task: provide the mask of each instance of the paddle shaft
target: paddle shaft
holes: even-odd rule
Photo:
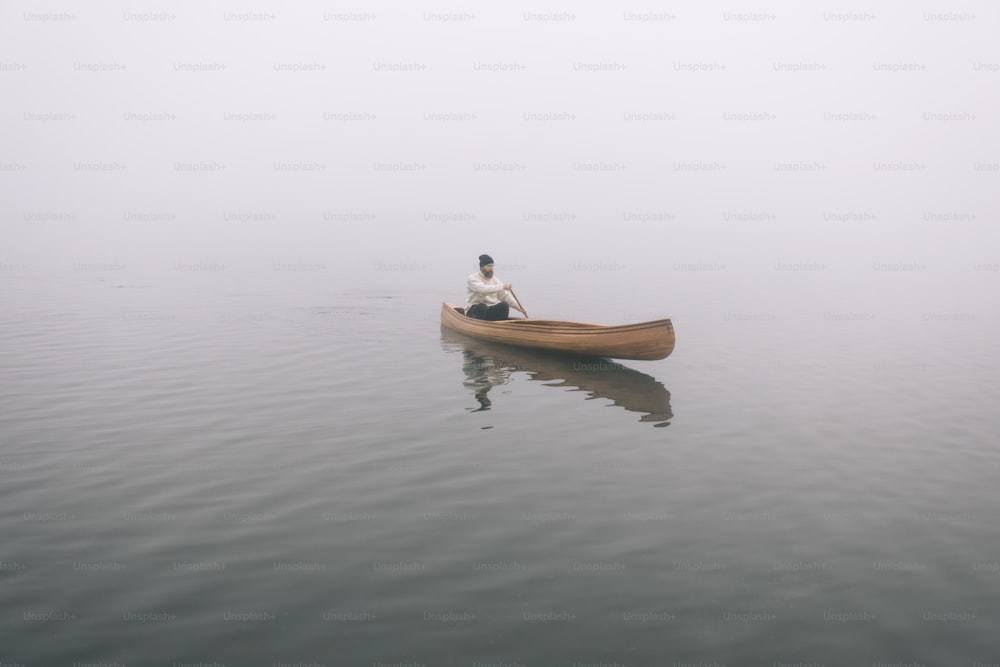
[[[522,305],[520,301],[514,292],[513,289],[509,290],[520,308],[526,319],[528,316]]]

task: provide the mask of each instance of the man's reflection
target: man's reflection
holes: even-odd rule
[[[488,394],[493,387],[510,383],[514,372],[525,372],[531,380],[544,382],[548,386],[575,388],[588,393],[588,398],[605,398],[628,411],[641,413],[640,422],[653,422],[655,426],[667,426],[673,415],[670,405],[670,394],[664,385],[651,376],[608,360],[564,356],[484,342],[444,330],[441,335],[445,349],[461,350],[463,357],[464,386],[471,390],[479,406],[473,412],[490,410],[492,402]]]
[[[497,358],[476,353],[466,348],[463,352],[463,370],[466,377],[464,385],[472,390],[476,399],[480,405],[474,412],[489,410],[492,403],[487,393],[495,386],[505,384],[510,381],[511,368],[503,367]]]

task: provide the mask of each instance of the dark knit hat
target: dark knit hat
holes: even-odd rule
[[[482,267],[489,264],[493,264],[494,260],[490,256],[486,254],[479,255],[479,266]]]

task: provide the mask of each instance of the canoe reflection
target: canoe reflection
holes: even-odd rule
[[[657,427],[667,426],[673,417],[670,405],[670,394],[664,385],[651,376],[607,359],[560,355],[488,342],[468,337],[448,329],[441,328],[442,349],[462,352],[465,378],[464,384],[473,394],[480,406],[472,411],[489,410],[492,404],[489,393],[492,388],[510,383],[514,372],[526,372],[531,380],[544,382],[549,386],[572,388],[589,393],[588,399],[605,398],[628,411],[641,413],[640,422],[654,422]]]

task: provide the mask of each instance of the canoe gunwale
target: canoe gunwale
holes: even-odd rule
[[[482,320],[475,320],[464,315],[464,309],[452,304],[444,304],[452,309],[456,318],[460,318],[464,320],[491,325],[508,326],[542,326],[563,327],[574,332],[581,331],[585,333],[612,333],[637,329],[645,329],[653,325],[670,324],[671,320],[667,318],[643,322],[618,325],[612,325],[584,322],[526,318],[514,318],[496,321]]]

